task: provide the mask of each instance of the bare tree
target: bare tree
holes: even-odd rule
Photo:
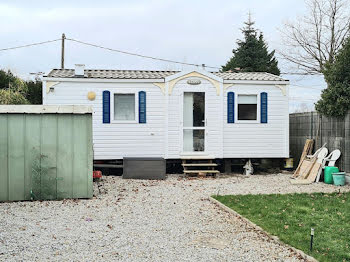
[[[299,104],[298,105],[293,111],[293,113],[300,113],[309,112],[313,111],[313,105],[310,101],[310,103],[303,102]]]
[[[350,9],[349,0],[306,0],[309,12],[294,22],[285,22],[283,30],[280,30],[282,34],[283,50],[279,53],[288,61],[293,63],[299,71],[309,74],[318,74],[322,73],[325,63],[334,61],[335,55],[344,42],[346,38],[350,33]]]

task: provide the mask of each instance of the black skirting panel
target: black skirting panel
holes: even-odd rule
[[[123,178],[126,179],[165,179],[166,175],[166,163],[165,159],[161,158],[150,158],[136,157],[138,158],[132,157],[127,157],[123,159]]]

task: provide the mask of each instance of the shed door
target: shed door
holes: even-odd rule
[[[205,92],[184,92],[183,99],[183,152],[205,152],[205,130],[206,126],[205,107]]]

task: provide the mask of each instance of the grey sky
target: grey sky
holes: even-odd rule
[[[223,65],[231,55],[237,38],[242,38],[240,30],[250,10],[256,23],[256,27],[262,31],[271,49],[278,49],[283,48],[280,44],[280,36],[277,28],[282,28],[283,21],[287,19],[295,19],[298,15],[305,12],[305,5],[303,0],[294,0],[282,1],[278,0],[214,1],[164,1],[157,0],[143,1],[15,1],[2,0],[0,4],[0,15],[2,19],[2,25],[0,29],[0,48],[60,38],[63,31],[68,37],[109,47],[154,56],[187,62],[217,66]],[[138,58],[97,49],[92,47],[82,46],[76,43],[66,42],[66,68],[72,68],[75,63],[85,63],[87,68],[126,69],[182,69],[182,67],[173,64]],[[4,52],[0,52],[0,67],[10,69],[26,79],[29,73],[41,71],[48,72],[50,69],[60,67],[60,42],[55,42],[47,45]],[[295,111],[295,107],[304,102],[309,106],[316,100],[319,93],[316,89],[326,86],[320,77],[283,76],[293,81],[291,85],[310,86],[315,89],[307,89],[291,86],[291,111]],[[281,69],[285,72],[290,70],[283,61],[279,59]],[[295,98],[299,98],[304,101],[296,102]]]

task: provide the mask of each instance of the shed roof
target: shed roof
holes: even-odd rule
[[[163,79],[166,77],[179,73],[179,71],[160,71],[138,70],[111,70],[89,69],[85,69],[83,78],[106,79]],[[269,73],[263,72],[210,72],[224,80],[239,80],[262,81],[289,81],[277,76]],[[75,74],[74,69],[54,69],[45,77],[60,78],[79,78]]]
[[[16,114],[20,113],[29,114],[40,114],[49,113],[54,114],[52,113],[59,114],[90,114],[93,112],[91,106],[79,105],[0,105],[0,114],[7,113],[12,113]]]

